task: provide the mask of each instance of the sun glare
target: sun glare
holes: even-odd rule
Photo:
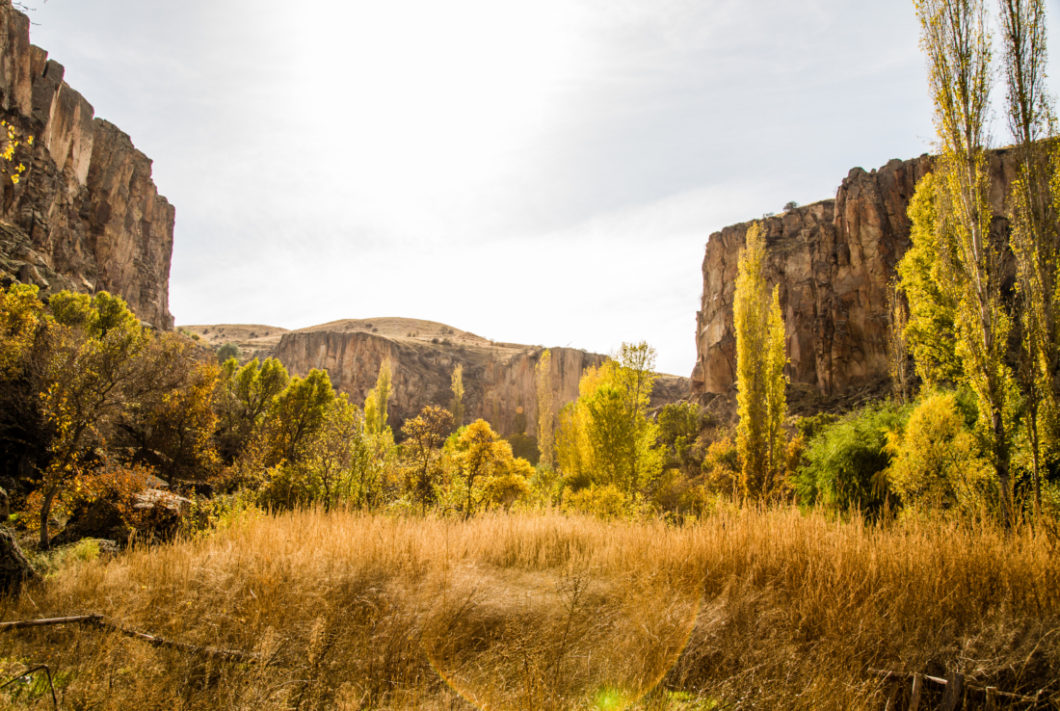
[[[512,159],[556,109],[557,89],[578,64],[577,33],[572,13],[560,2],[500,3],[489,0],[456,0],[442,4],[432,0],[392,0],[384,3],[355,2],[325,10],[323,16],[311,17],[297,53],[304,96],[315,114],[338,130],[335,149],[359,174],[370,175],[374,183],[401,184],[405,191],[420,182],[458,184],[488,180],[493,170]]]

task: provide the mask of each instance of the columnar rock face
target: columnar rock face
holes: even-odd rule
[[[808,395],[811,403],[883,388],[888,376],[889,286],[895,276],[895,266],[909,246],[910,223],[906,212],[918,180],[931,170],[933,158],[924,156],[908,161],[893,160],[872,173],[855,167],[841,184],[835,199],[807,205],[761,221],[767,244],[766,276],[769,283],[779,285],[781,304],[788,335],[789,375],[794,390]],[[692,377],[693,394],[729,394],[735,387],[735,342],[732,311],[738,255],[751,222],[726,227],[709,237],[703,267],[704,290],[697,318],[697,362]],[[1005,198],[1014,173],[1011,154],[1000,150],[990,155],[991,201],[995,214],[1003,214]],[[995,229],[1008,229],[1003,218],[995,218]]]
[[[215,325],[180,326],[215,347],[230,343],[237,345],[244,357],[277,357],[292,374],[303,376],[314,368],[326,370],[336,388],[349,394],[354,402],[361,403],[376,381],[381,362],[389,359],[392,371],[391,401],[389,407],[389,423],[396,430],[404,420],[417,414],[425,405],[450,406],[452,373],[457,364],[463,368],[465,423],[482,417],[501,433],[536,435],[538,418],[536,368],[545,349],[540,347],[496,342],[439,323],[403,318],[340,321],[295,331],[286,331],[265,326]],[[577,398],[579,381],[586,367],[601,365],[606,356],[569,348],[552,348],[550,372],[553,408],[557,410]],[[688,379],[665,375],[657,379],[651,404],[658,406],[684,398],[689,392]]]
[[[7,175],[0,175],[0,276],[38,283],[45,292],[67,288],[90,292],[103,289],[122,296],[140,318],[159,328],[172,328],[173,320],[168,307],[168,286],[175,214],[172,206],[158,192],[151,178],[151,163],[116,126],[95,117],[92,105],[63,81],[64,69],[43,50],[29,43],[29,20],[11,7],[10,0],[0,0],[0,114],[24,137],[34,137],[32,145],[24,139],[12,164],[22,163],[27,168],[16,185]]]
[[[544,349],[468,344],[450,346],[368,333],[306,330],[287,333],[281,339],[274,354],[293,374],[304,375],[313,367],[327,370],[336,388],[349,394],[355,402],[361,402],[375,384],[380,364],[389,359],[392,370],[392,397],[389,409],[390,424],[395,428],[429,404],[449,407],[452,398],[450,377],[457,364],[463,367],[465,423],[483,417],[502,433],[536,433],[537,415],[535,368]],[[555,408],[578,397],[578,380],[584,368],[601,363],[604,357],[572,349],[552,349],[552,384]]]

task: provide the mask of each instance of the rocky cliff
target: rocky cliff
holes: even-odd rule
[[[11,7],[10,0],[0,0],[0,114],[23,138],[8,171],[19,163],[26,167],[16,184],[7,174],[0,176],[0,276],[39,284],[45,293],[67,288],[90,292],[103,289],[122,296],[140,318],[159,328],[172,328],[173,320],[168,307],[168,288],[175,210],[158,192],[151,178],[151,163],[116,126],[95,117],[92,105],[63,81],[64,69],[43,50],[29,43],[29,20]]]
[[[766,275],[770,284],[779,284],[781,304],[788,335],[789,375],[795,396],[808,405],[856,397],[858,393],[880,392],[886,385],[888,369],[888,292],[897,263],[909,246],[910,223],[906,211],[918,180],[931,170],[933,158],[926,156],[906,161],[894,160],[871,172],[855,167],[841,183],[835,198],[798,208],[761,220],[767,246]],[[700,311],[697,315],[697,362],[692,375],[693,394],[731,394],[735,386],[735,344],[732,309],[738,256],[751,221],[727,227],[709,237],[702,269],[704,287]],[[990,156],[991,200],[995,214],[1001,214],[1014,171],[1011,154],[999,150]],[[1004,218],[995,218],[995,229],[1007,229]]]
[[[536,367],[545,348],[497,342],[435,322],[400,318],[384,318],[362,320],[345,320],[294,331],[262,326],[217,325],[181,326],[217,348],[229,342],[238,345],[244,357],[276,356],[293,374],[304,375],[313,367],[327,370],[335,386],[360,404],[375,382],[381,362],[390,360],[392,368],[392,395],[389,412],[391,426],[397,429],[404,420],[417,414],[427,404],[450,407],[452,373],[457,364],[463,367],[465,422],[482,417],[503,434],[537,434]],[[557,412],[562,405],[577,398],[579,380],[585,368],[603,363],[605,356],[569,348],[551,348],[551,375],[554,407]],[[657,380],[652,402],[655,407],[688,396],[688,379],[665,375]]]

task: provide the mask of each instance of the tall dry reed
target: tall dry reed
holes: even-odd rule
[[[465,522],[316,511],[250,516],[208,537],[127,553],[109,560],[75,563],[14,601],[0,602],[3,620],[91,613],[180,642],[260,654],[261,663],[222,662],[79,626],[5,632],[0,638],[0,674],[15,675],[24,665],[46,663],[58,674],[63,709],[593,709],[641,708],[882,709],[890,690],[873,670],[965,673],[970,680],[1009,691],[1060,698],[1060,560],[1054,543],[1041,534],[918,522],[878,527],[784,509],[731,511],[680,529],[655,522],[615,523],[552,514],[492,515]],[[51,708],[50,696],[32,698],[24,691],[15,698],[0,691],[0,707]]]

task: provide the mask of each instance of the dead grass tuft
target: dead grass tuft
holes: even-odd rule
[[[61,708],[124,709],[538,709],[644,708],[883,709],[887,689],[872,668],[935,673],[959,670],[977,683],[1032,695],[1044,687],[1055,708],[1060,698],[1060,557],[1041,534],[918,522],[882,528],[782,510],[726,512],[694,526],[675,528],[659,523],[610,523],[553,514],[484,516],[468,522],[309,511],[273,516],[250,516],[209,537],[130,553],[111,560],[75,561],[15,601],[0,602],[2,620],[96,612],[132,627],[187,643],[257,652],[267,663],[235,664],[200,658],[91,629],[45,628],[4,633],[0,675],[16,675],[23,664],[48,664],[60,674]],[[50,696],[0,692],[0,707],[50,708]]]

